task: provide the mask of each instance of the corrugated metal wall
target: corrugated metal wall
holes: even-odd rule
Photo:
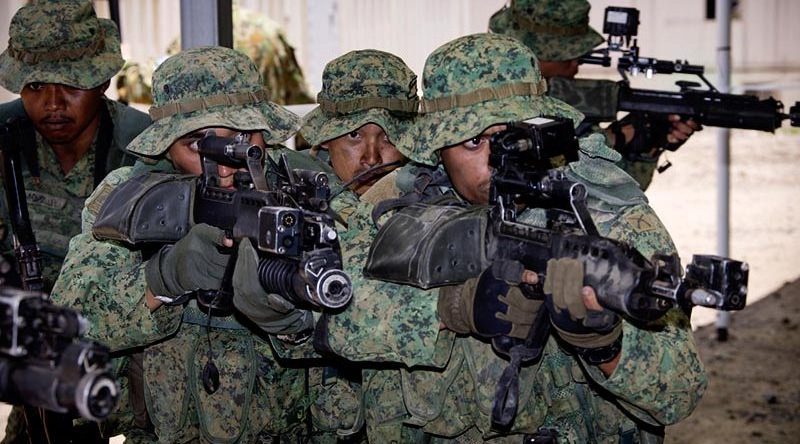
[[[322,67],[332,58],[353,49],[376,48],[399,54],[416,72],[421,73],[425,58],[437,46],[457,36],[485,30],[490,15],[506,2],[500,0],[238,0],[243,7],[263,12],[284,26],[288,37],[295,47],[298,58],[313,89],[319,88]],[[795,45],[800,39],[800,0],[740,0],[738,16],[733,23],[733,64],[736,84],[738,74],[768,70],[783,72],[778,81],[785,83],[800,82],[800,52]],[[703,64],[713,73],[715,62],[715,21],[705,20],[705,2],[697,0],[600,0],[592,2],[591,25],[601,29],[603,10],[608,5],[633,6],[642,10],[639,42],[643,54],[668,59],[688,59],[691,63]],[[151,63],[163,55],[168,43],[179,34],[179,0],[120,0],[121,18],[124,44],[123,51],[126,58],[144,63]],[[23,0],[0,1],[0,47],[5,47],[9,20]],[[107,16],[107,0],[95,0],[98,13]],[[4,90],[0,89],[0,101],[12,97]],[[775,76],[766,78],[775,82]]]

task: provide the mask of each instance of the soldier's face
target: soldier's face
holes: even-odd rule
[[[478,136],[453,146],[441,150],[441,158],[450,179],[457,192],[469,202],[475,204],[488,204],[492,170],[489,165],[490,143],[491,135],[505,129],[506,125],[496,125],[489,128]]]
[[[540,69],[542,76],[547,79],[554,77],[574,78],[578,71],[579,64],[577,58],[572,60],[562,61],[539,61]]]
[[[103,103],[102,98],[109,82],[95,88],[86,90],[60,84],[32,82],[26,85],[20,93],[24,108],[36,129],[50,145],[60,145],[73,143],[81,137],[88,138],[90,143],[99,122],[99,111]]]
[[[320,146],[329,151],[329,155],[332,166],[338,177],[346,182],[350,180],[355,176],[378,164],[394,162],[405,158],[389,140],[385,132],[378,124],[369,123],[354,131],[324,143]],[[353,189],[359,196],[367,191],[374,183],[394,168],[388,168],[379,170],[355,184]]]
[[[202,172],[201,160],[198,151],[197,142],[204,137],[206,131],[212,130],[219,137],[231,138],[236,136],[240,131],[227,128],[215,127],[213,128],[204,128],[185,135],[173,142],[168,151],[169,156],[175,168],[182,172],[200,176]],[[219,164],[218,167],[218,172],[220,179],[220,186],[224,188],[233,186],[234,175],[236,171],[242,170]],[[264,147],[266,146],[260,131],[250,132],[250,143]]]

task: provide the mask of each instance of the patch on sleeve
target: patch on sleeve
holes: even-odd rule
[[[115,186],[105,181],[104,180],[86,201],[86,207],[89,212],[95,216],[98,214],[106,200],[113,190],[114,190]]]
[[[645,212],[635,211],[622,216],[627,224],[636,231],[640,233],[656,231],[661,229],[661,223],[652,212]]]

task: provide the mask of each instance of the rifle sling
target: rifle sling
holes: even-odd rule
[[[492,408],[492,421],[493,427],[503,430],[509,427],[517,413],[519,400],[519,377],[520,369],[523,363],[538,360],[542,355],[550,334],[550,322],[547,310],[543,307],[538,312],[535,320],[524,342],[511,347],[510,351],[511,361],[502,374],[498,381]]]

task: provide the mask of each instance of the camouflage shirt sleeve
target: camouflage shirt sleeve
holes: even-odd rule
[[[372,241],[377,231],[371,219],[372,205],[360,202],[351,193],[344,193],[334,201],[335,208],[346,217],[348,228],[339,231],[345,267],[353,282],[354,292],[352,301],[343,312],[330,316],[327,322],[327,344],[334,353],[354,361],[390,362],[413,366],[419,365],[436,366],[444,365],[455,336],[446,330],[439,331],[439,319],[436,311],[438,290],[423,290],[413,287],[374,280],[365,278],[362,273]]]
[[[621,401],[622,406],[643,421],[659,425],[675,423],[689,415],[699,401],[707,386],[707,376],[700,360],[688,318],[682,311],[675,309],[654,324],[640,327],[628,322],[623,322],[623,340],[619,363],[608,379],[595,367],[584,363],[588,376]],[[611,221],[597,224],[601,235],[623,241],[633,246],[647,258],[656,253],[673,253],[675,248],[667,231],[649,205],[643,203],[623,208]]]
[[[97,211],[99,199],[104,199],[112,189],[130,177],[131,168],[121,168],[110,173],[89,198],[83,211],[82,232],[70,241],[69,251],[58,279],[52,292],[54,302],[79,309],[90,322],[87,337],[103,342],[114,351],[148,344],[163,338],[174,332],[180,323],[180,307],[161,307],[151,312],[145,304],[145,290],[146,286],[143,261],[140,252],[132,250],[119,243],[96,240],[90,231]]]

